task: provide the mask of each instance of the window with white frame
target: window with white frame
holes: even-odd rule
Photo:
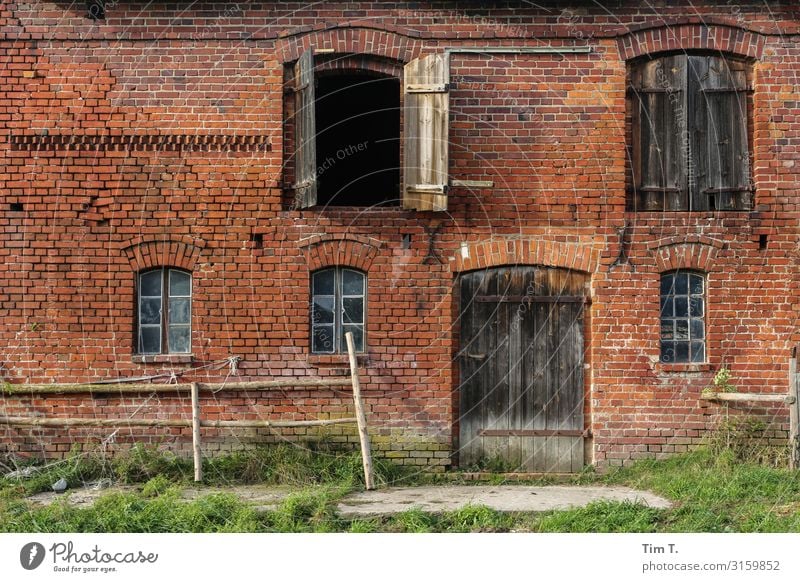
[[[318,271],[312,275],[311,296],[311,353],[347,353],[345,334],[352,331],[356,351],[363,352],[365,344],[366,278],[363,273],[349,268],[334,267]]]
[[[138,279],[138,331],[137,336],[138,354],[172,354],[189,353],[191,349],[191,315],[192,277],[190,273],[181,270],[168,268],[161,268],[140,273]]]
[[[702,363],[706,361],[705,307],[705,276],[701,273],[686,271],[676,271],[662,274],[660,286],[661,326],[661,362],[666,363]]]

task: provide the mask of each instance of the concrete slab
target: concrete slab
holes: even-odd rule
[[[603,500],[637,502],[653,508],[669,508],[672,504],[667,500],[649,492],[622,487],[582,486],[527,486],[506,485],[502,486],[448,486],[393,488],[362,492],[345,496],[337,507],[342,517],[350,518],[397,513],[416,508],[426,512],[452,511],[468,505],[485,505],[496,510],[506,512],[538,512],[587,506],[591,502]]]

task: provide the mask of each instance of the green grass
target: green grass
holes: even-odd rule
[[[659,510],[628,502],[595,502],[583,508],[543,513],[504,513],[473,504],[452,512],[428,513],[413,508],[392,516],[346,520],[337,515],[336,502],[346,493],[363,488],[359,454],[281,445],[221,457],[205,463],[206,479],[208,486],[253,483],[290,486],[293,492],[273,511],[257,511],[230,494],[213,493],[190,502],[179,501],[180,490],[191,483],[191,467],[183,460],[148,449],[136,449],[112,462],[77,456],[25,479],[0,479],[0,531],[18,532],[411,532],[800,532],[800,472],[744,461],[738,451],[711,447],[660,461],[643,461],[602,476],[589,470],[574,478],[574,484],[624,485],[655,492],[674,501],[673,509]],[[22,497],[45,489],[62,476],[73,486],[102,477],[137,485],[132,492],[106,494],[92,507],[76,508],[62,501],[47,507],[32,508]],[[410,477],[391,464],[380,463],[379,480],[383,483],[399,482],[405,485],[432,480],[428,477]]]

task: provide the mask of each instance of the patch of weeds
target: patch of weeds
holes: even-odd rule
[[[372,533],[380,531],[380,525],[378,520],[364,520],[358,519],[350,522],[348,530],[351,533]]]
[[[35,464],[30,464],[31,471],[27,476],[20,475],[12,477],[6,476],[0,478],[0,490],[6,496],[28,496],[45,491],[50,491],[53,484],[62,478],[66,480],[69,488],[81,487],[86,483],[99,479],[110,472],[108,462],[98,457],[73,452],[65,459],[40,468]]]
[[[145,446],[137,443],[129,450],[114,457],[112,462],[116,478],[122,483],[129,484],[146,482],[157,475],[162,475],[173,481],[184,481],[189,479],[193,474],[192,460],[181,457],[170,451],[160,449],[154,446]]]
[[[417,508],[413,508],[404,512],[395,515],[387,519],[384,531],[404,533],[423,533],[436,531],[436,517]]]
[[[134,493],[111,493],[100,498],[91,508],[77,508],[62,500],[49,506],[32,509],[23,504],[5,508],[3,531],[12,532],[121,533],[200,532],[208,533],[225,532],[251,532],[266,531],[266,527],[254,510],[231,495],[213,494],[191,502],[180,502],[175,491],[169,491],[155,498],[147,498]]]
[[[626,501],[620,502],[600,501],[589,504],[586,507],[548,513],[539,518],[534,527],[539,532],[597,533],[617,532],[622,533],[639,532],[644,533],[657,531],[662,511],[643,505]]]
[[[513,517],[509,514],[500,512],[483,505],[467,505],[455,511],[445,513],[441,519],[441,527],[444,531],[453,532],[500,532],[509,531],[513,524]]]
[[[143,497],[157,497],[166,493],[175,488],[175,483],[174,483],[164,475],[157,475],[143,485],[141,493]]]
[[[288,533],[297,532],[331,532],[340,531],[341,522],[335,512],[334,500],[338,497],[326,488],[310,489],[294,493],[285,498],[276,510],[268,515],[270,525],[275,531]]]
[[[788,445],[781,447],[770,444],[764,433],[767,428],[766,424],[760,419],[745,416],[741,417],[727,418],[720,422],[708,439],[710,450],[721,459],[725,459],[737,463],[751,463],[774,467],[788,467],[789,455],[789,449]]]

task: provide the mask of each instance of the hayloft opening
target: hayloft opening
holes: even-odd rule
[[[345,74],[318,76],[315,109],[317,128],[317,155],[318,205],[349,206],[393,205],[399,203],[400,164],[400,88],[398,79],[366,73],[349,73]]]

